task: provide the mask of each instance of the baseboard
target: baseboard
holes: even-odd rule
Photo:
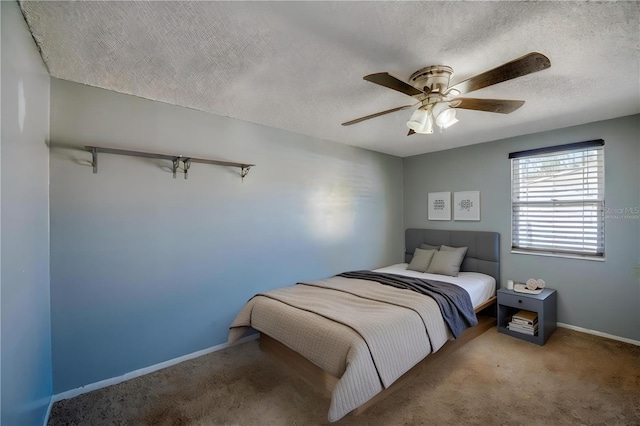
[[[257,339],[260,335],[258,333],[244,337],[240,339],[232,345],[225,343],[195,352],[144,368],[123,374],[124,375],[100,381],[63,392],[52,396],[52,400],[50,404],[50,410],[52,404],[61,400],[68,399],[96,390],[113,385],[163,369],[191,359],[192,359],[239,344],[244,343],[248,341]]]
[[[47,426],[48,422],[51,412],[54,401],[52,396],[50,399],[46,413],[45,417],[44,418],[43,426]]]
[[[559,327],[565,328],[585,333],[607,338],[623,342],[632,344],[640,347],[640,341],[613,335],[606,333],[601,332],[594,330],[587,329],[580,327],[558,322],[557,325]]]

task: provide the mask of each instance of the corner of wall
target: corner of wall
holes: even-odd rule
[[[0,186],[0,309],[2,313],[0,352],[0,423],[5,424],[39,424],[47,421],[48,411],[52,398],[49,219],[49,153],[48,149],[50,78],[16,1],[1,1],[0,6],[1,55],[0,59],[1,79]]]

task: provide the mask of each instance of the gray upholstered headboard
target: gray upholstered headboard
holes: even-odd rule
[[[415,249],[423,243],[436,246],[443,245],[454,247],[469,247],[461,267],[461,271],[478,272],[493,276],[496,280],[496,287],[500,289],[500,234],[496,232],[419,229],[406,229],[405,234],[405,262],[410,262]]]

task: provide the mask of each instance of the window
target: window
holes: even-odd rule
[[[599,259],[604,259],[604,165],[603,140],[598,140],[512,153],[511,152],[512,188],[512,251],[518,252],[544,254]]]

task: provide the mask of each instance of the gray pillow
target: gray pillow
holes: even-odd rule
[[[454,248],[449,247],[446,250],[444,244],[439,251],[435,252],[428,268],[425,272],[457,277],[460,270],[460,266],[462,263],[468,247]]]
[[[435,246],[423,243],[422,243],[419,248],[421,249],[430,250],[439,250],[440,248],[440,246]]]
[[[445,251],[462,251],[465,255],[469,247],[451,247],[446,245],[442,245],[440,248],[440,250]]]
[[[411,270],[421,272],[426,272],[430,264],[436,250],[424,250],[416,247],[414,254],[410,263],[407,267],[407,270]]]

